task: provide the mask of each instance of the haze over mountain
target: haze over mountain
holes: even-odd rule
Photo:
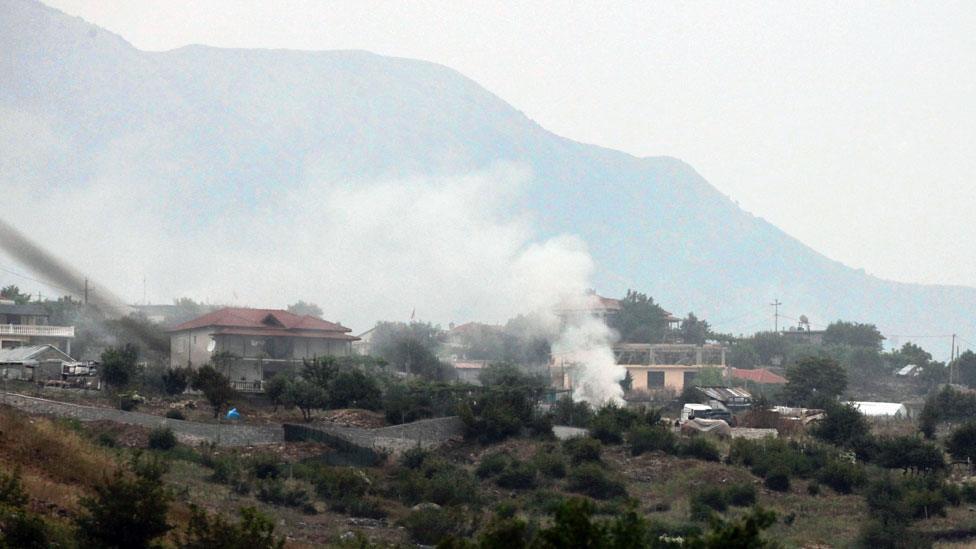
[[[30,0],[0,0],[0,178],[6,199],[3,217],[133,301],[141,297],[143,275],[159,300],[184,295],[256,305],[282,305],[301,298],[318,302],[330,317],[364,330],[375,319],[404,317],[413,308],[430,321],[501,320],[516,303],[495,297],[493,289],[518,273],[520,253],[574,236],[568,250],[588,249],[596,268],[591,282],[604,295],[621,295],[628,287],[645,291],[678,315],[693,311],[723,330],[738,332],[772,328],[770,301],[779,297],[789,318],[805,314],[818,326],[838,318],[875,322],[889,335],[957,333],[976,342],[970,314],[976,304],[976,289],[908,284],[880,280],[831,260],[759,218],[742,211],[682,161],[667,156],[641,158],[555,136],[465,76],[437,64],[352,51],[229,50],[194,45],[163,53],[139,51],[118,36]]]

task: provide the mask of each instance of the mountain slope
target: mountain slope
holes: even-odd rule
[[[464,174],[507,162],[530,167],[531,178],[511,216],[530,215],[540,236],[573,233],[585,239],[599,267],[595,282],[603,293],[621,294],[628,286],[645,290],[678,314],[692,310],[716,322],[719,328],[737,332],[771,327],[770,300],[779,297],[788,316],[806,315],[819,324],[839,318],[877,322],[888,334],[959,333],[976,341],[968,314],[976,305],[976,289],[914,285],[884,281],[834,262],[738,207],[683,162],[667,157],[642,158],[565,139],[546,131],[511,106],[455,71],[428,62],[384,57],[360,51],[310,52],[275,50],[227,50],[194,45],[163,53],[141,52],[114,34],[29,0],[0,0],[0,151],[0,177],[19,207],[6,215],[21,223],[38,223],[22,207],[52,195],[87,199],[97,192],[123,194],[137,206],[134,216],[166,212],[158,231],[183,235],[183,244],[205,240],[227,212],[266,212],[283,203],[289,191],[315,180],[369,181],[379,178]],[[91,211],[106,226],[121,215],[107,201]],[[145,248],[147,243],[135,240],[122,244]],[[83,226],[97,231],[96,220]]]

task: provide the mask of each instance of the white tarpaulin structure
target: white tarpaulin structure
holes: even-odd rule
[[[907,409],[902,403],[880,402],[854,401],[845,403],[852,406],[867,417],[879,417],[908,418],[909,414]]]

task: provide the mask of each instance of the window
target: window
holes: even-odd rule
[[[690,386],[694,384],[694,382],[698,375],[698,372],[684,372],[683,381],[685,386]]]
[[[665,373],[662,371],[647,371],[647,387],[661,387],[665,386]]]

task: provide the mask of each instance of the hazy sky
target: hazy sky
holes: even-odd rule
[[[369,2],[201,0],[45,0],[48,4],[116,32],[143,50],[165,50],[193,43],[225,47],[370,50],[377,53],[435,61],[461,71],[557,134],[643,156],[668,155],[684,159],[748,211],[765,218],[828,256],[883,277],[898,280],[976,285],[976,31],[976,2],[661,3],[620,2],[609,8],[602,2]]]

